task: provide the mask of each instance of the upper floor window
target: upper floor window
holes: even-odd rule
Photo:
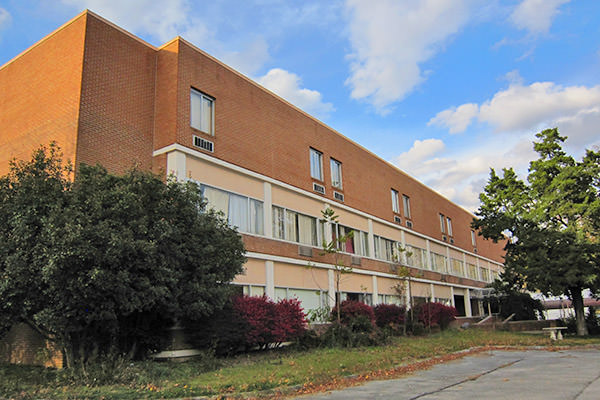
[[[342,163],[332,158],[330,160],[331,176],[332,182],[332,186],[337,188],[342,189]]]
[[[190,102],[190,123],[192,127],[210,135],[214,135],[214,99],[196,90],[191,89]]]
[[[476,235],[474,230],[469,231],[471,232],[471,239],[473,247],[476,247]]]
[[[402,196],[403,200],[403,204],[404,214],[405,218],[410,219],[411,219],[410,204],[410,199],[408,196],[404,195]]]
[[[310,147],[310,165],[311,177],[321,181],[323,181],[322,153]]]
[[[276,238],[314,246],[319,246],[319,240],[323,238],[324,234],[323,229],[323,225],[320,221],[313,217],[306,215],[287,209],[273,205],[272,209],[273,231],[273,236]]]
[[[445,226],[445,216],[443,214],[439,214],[440,226],[441,231],[442,233],[446,233]]]
[[[400,212],[399,203],[399,195],[397,190],[391,189],[392,208],[394,213],[398,213]]]
[[[446,219],[447,225],[447,232],[449,236],[453,236],[452,223],[452,222],[451,218],[447,217]]]

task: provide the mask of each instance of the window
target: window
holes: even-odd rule
[[[447,232],[445,230],[445,216],[443,214],[439,214],[440,224],[441,232],[443,233]]]
[[[338,161],[332,158],[330,160],[332,186],[337,188],[342,189],[342,164]]]
[[[474,247],[478,246],[476,244],[476,238],[475,231],[473,230],[471,230],[471,239],[473,247]]]
[[[190,104],[190,123],[192,127],[210,135],[214,135],[214,99],[196,90],[191,89]]]
[[[431,259],[432,269],[437,272],[444,273],[446,273],[446,256],[437,253],[431,252]]]
[[[241,232],[245,232],[259,234],[264,234],[263,221],[263,202],[258,200],[253,199],[204,185],[201,185],[202,194],[208,202],[208,206],[217,211],[221,211],[230,225],[238,228]]]
[[[314,149],[310,148],[310,165],[311,177],[317,179],[321,181],[323,180],[322,165],[322,153]]]
[[[375,256],[376,258],[388,261],[395,262],[399,261],[398,258],[396,248],[397,250],[397,242],[378,236],[374,236],[375,252]]]
[[[276,238],[314,246],[319,246],[319,237],[323,238],[323,225],[315,218],[273,205],[272,212],[273,236]]]
[[[393,212],[398,213],[400,212],[399,205],[399,195],[397,190],[391,189],[391,193],[392,205]]]
[[[463,261],[456,259],[452,258],[451,261],[450,265],[451,271],[452,274],[458,276],[462,276],[464,275],[463,268]]]
[[[403,209],[405,218],[410,219],[411,219],[410,204],[410,199],[408,196],[404,195],[402,196],[403,202]]]
[[[452,223],[452,222],[451,218],[447,217],[446,219],[447,225],[447,232],[449,236],[453,236]]]
[[[427,253],[426,249],[420,248],[415,246],[405,245],[406,251],[405,253],[407,264],[410,266],[419,268],[424,269],[422,268],[427,268]]]
[[[348,253],[363,256],[368,256],[369,249],[368,244],[368,233],[338,224],[332,225],[332,233],[335,239],[346,235],[353,231],[352,237],[347,239],[345,243],[338,243],[338,250]]]

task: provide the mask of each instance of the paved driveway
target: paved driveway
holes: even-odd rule
[[[435,400],[493,399],[596,400],[600,399],[600,351],[593,349],[551,352],[543,351],[494,351],[481,353],[458,360],[438,365],[429,370],[419,372],[401,379],[368,382],[364,385],[324,394],[299,397],[300,400],[375,399],[412,399]]]

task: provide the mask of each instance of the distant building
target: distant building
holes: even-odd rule
[[[405,283],[395,273],[398,264],[410,266],[412,294],[416,302],[437,301],[455,305],[462,315],[480,314],[480,301],[471,298],[471,291],[487,285],[502,268],[502,246],[483,239],[469,228],[473,215],[352,141],[179,37],[157,48],[149,44],[87,10],[0,68],[0,174],[7,173],[9,158],[28,159],[34,149],[55,139],[73,165],[99,163],[118,174],[133,166],[201,184],[210,206],[222,211],[231,224],[240,230],[248,253],[245,271],[234,282],[245,294],[258,295],[265,294],[274,299],[298,297],[306,310],[334,304],[334,275],[331,258],[320,255],[321,242],[354,230],[354,237],[341,246],[346,264],[354,270],[342,278],[342,297],[373,303],[403,303],[407,292],[400,293],[394,288]],[[322,224],[320,219],[323,208],[332,207],[339,216],[339,224]],[[399,253],[399,245],[409,251]]]

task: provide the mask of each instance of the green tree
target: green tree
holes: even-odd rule
[[[341,283],[343,275],[348,274],[352,272],[352,268],[344,263],[344,258],[339,249],[343,248],[348,240],[352,240],[355,231],[350,231],[344,235],[340,235],[339,237],[335,234],[332,235],[332,240],[330,241],[323,239],[321,255],[331,255],[334,261],[333,266],[335,290],[335,300],[337,313],[336,318],[337,323],[341,324]],[[328,207],[321,211],[322,215],[321,223],[330,225],[333,230],[338,222],[339,217],[332,208]],[[330,292],[328,296],[333,296]]]
[[[534,143],[534,149],[539,155],[538,159],[530,163],[527,182],[520,180],[513,169],[504,169],[502,178],[492,169],[488,183],[480,197],[481,205],[476,214],[479,218],[473,221],[473,227],[480,230],[480,234],[495,241],[506,240],[505,271],[503,276],[514,285],[519,285],[529,290],[538,290],[551,295],[567,295],[572,299],[577,321],[577,335],[587,335],[585,321],[582,290],[588,289],[596,293],[600,287],[600,152],[588,150],[581,161],[577,161],[562,149],[566,138],[561,136],[557,129],[548,129],[537,134],[538,141]]]
[[[239,235],[219,216],[206,211],[199,187],[193,182],[181,183],[169,180],[166,184],[158,177],[149,173],[133,170],[122,176],[111,175],[102,167],[81,165],[74,180],[70,181],[70,169],[63,166],[57,147],[52,144],[49,149],[42,148],[36,151],[31,162],[12,162],[10,173],[0,180],[0,243],[4,244],[0,253],[0,301],[2,309],[0,326],[7,327],[17,322],[24,322],[61,347],[70,366],[81,364],[91,355],[114,352],[142,355],[146,351],[160,346],[160,333],[175,320],[208,315],[226,302],[228,283],[242,270],[244,249]]]

